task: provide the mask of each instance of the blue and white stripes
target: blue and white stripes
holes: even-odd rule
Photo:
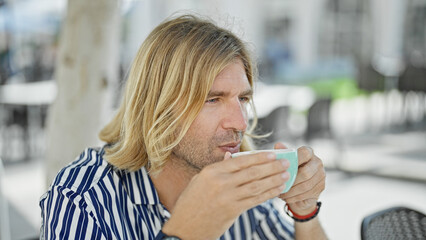
[[[135,172],[128,172],[115,169],[103,159],[104,149],[88,149],[84,151],[76,160],[60,171],[48,191],[41,197],[40,204],[42,215],[41,239],[154,239],[164,223],[170,218],[170,214],[160,202],[153,184],[145,168]],[[292,224],[286,222],[274,208],[271,202],[266,202],[241,215],[227,232],[220,238],[221,240],[236,239],[294,239]]]

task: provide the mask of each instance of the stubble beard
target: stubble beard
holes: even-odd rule
[[[227,143],[235,141],[241,141],[243,134],[241,131],[228,131],[221,135],[216,135],[206,141],[201,141],[202,137],[184,137],[180,143],[176,146],[172,153],[173,159],[173,164],[178,166],[183,167],[188,171],[194,174],[198,173],[205,167],[209,165],[224,160],[224,153],[220,152],[217,148],[221,145]]]

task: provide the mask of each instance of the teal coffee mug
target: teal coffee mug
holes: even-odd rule
[[[246,155],[253,154],[261,152],[272,152],[276,154],[276,159],[286,159],[289,161],[290,165],[288,169],[287,168],[287,172],[289,172],[290,176],[289,180],[286,182],[286,186],[282,193],[284,193],[290,190],[290,189],[294,183],[297,175],[298,169],[298,159],[297,150],[295,149],[278,149],[274,150],[270,149],[272,150],[258,150],[243,152],[236,153],[232,154],[232,157],[236,157]]]

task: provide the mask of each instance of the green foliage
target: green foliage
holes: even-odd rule
[[[334,100],[339,99],[345,99],[352,98],[357,96],[366,94],[366,92],[358,88],[357,83],[354,79],[348,78],[336,78],[334,79],[323,79],[310,82],[307,86],[311,87],[317,95],[317,98],[330,98]]]

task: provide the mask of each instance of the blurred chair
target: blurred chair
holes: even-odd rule
[[[309,108],[308,115],[308,122],[306,134],[306,139],[309,143],[309,141],[315,138],[327,138],[334,139],[333,133],[332,133],[330,125],[330,113],[331,99],[319,99]]]
[[[6,114],[2,118],[0,128],[3,128],[0,135],[0,144],[2,144],[0,152],[0,156],[5,163],[11,162],[22,161],[28,161],[30,158],[30,136],[28,107],[23,105],[4,105],[0,105],[2,112]]]
[[[9,210],[7,200],[4,195],[3,192],[3,181],[4,171],[2,161],[0,157],[0,208],[1,212],[0,217],[0,240],[10,240],[11,238],[10,225],[9,219],[10,221],[9,214]]]
[[[313,146],[315,141],[320,142],[323,144],[325,143],[330,146],[329,149],[333,149],[334,153],[330,158],[334,163],[334,167],[340,170],[343,163],[344,141],[335,134],[334,133],[331,127],[331,109],[332,99],[327,98],[325,99],[320,99],[316,100],[314,104],[308,109],[307,124],[307,129],[304,136],[307,144]]]
[[[415,66],[411,63],[407,65],[406,69],[402,74],[399,80],[398,85],[398,89],[401,91],[417,91],[426,92],[426,81],[424,81],[424,77],[426,76],[426,67],[423,66],[419,67]]]
[[[386,209],[375,213],[368,216],[363,219],[361,227],[361,240],[415,240],[426,239],[426,215],[410,208],[402,207],[394,207],[392,208]]]

